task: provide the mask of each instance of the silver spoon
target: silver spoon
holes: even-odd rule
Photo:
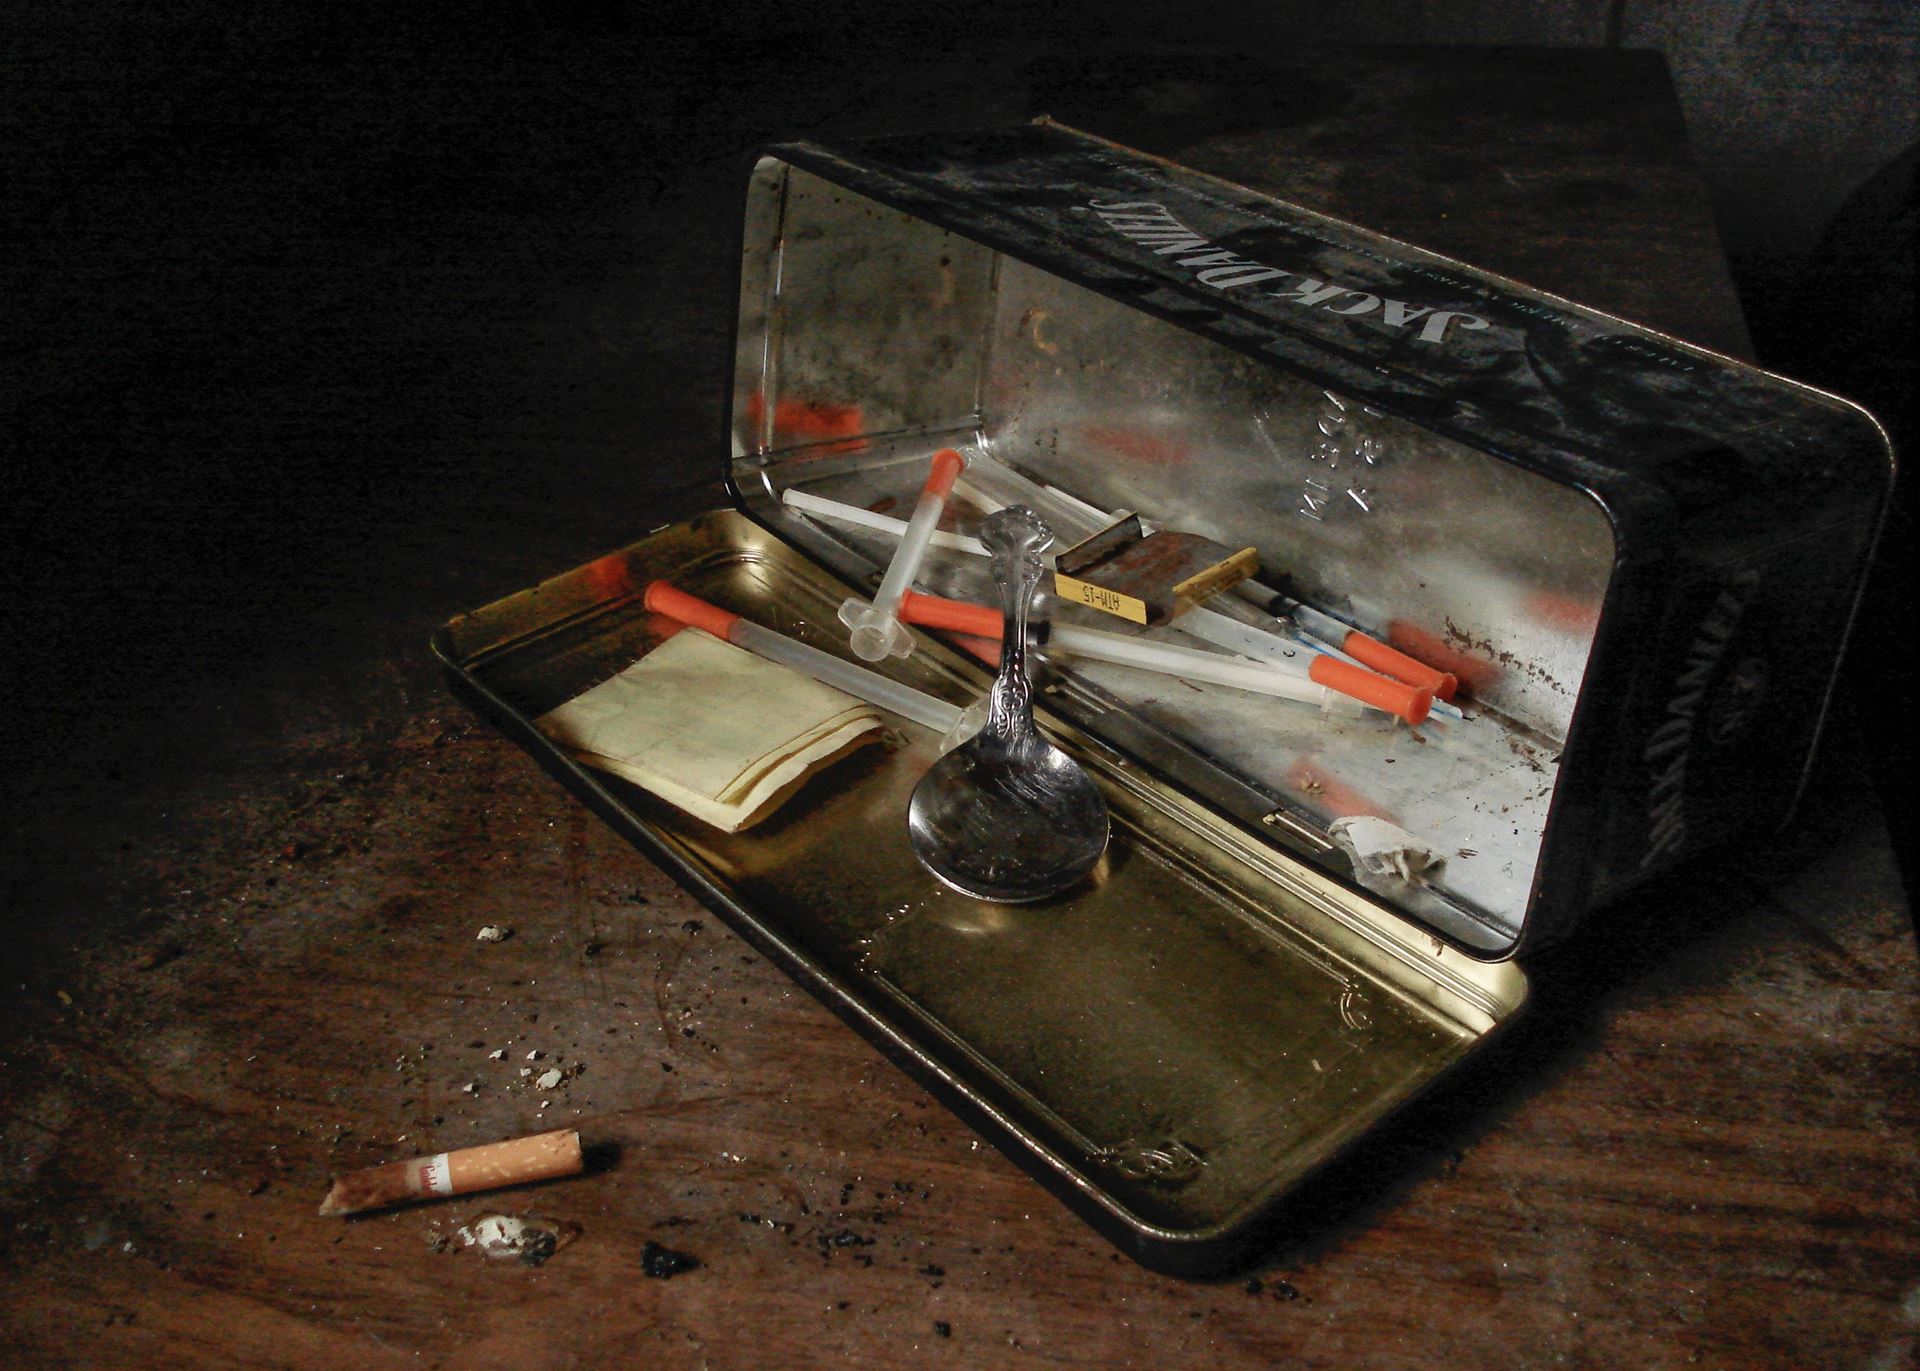
[[[908,816],[910,842],[917,857],[939,880],[969,896],[1006,904],[1041,900],[1074,884],[1096,864],[1107,844],[1110,828],[1105,802],[1084,768],[1038,733],[1032,718],[1032,686],[1026,666],[1028,610],[1042,571],[1041,556],[1054,537],[1033,511],[1017,505],[994,513],[981,529],[1002,594],[1004,618],[1000,667],[989,698],[987,721],[978,733],[934,764],[912,792]]]

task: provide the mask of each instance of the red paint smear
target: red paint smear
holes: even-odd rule
[[[863,415],[859,406],[787,397],[775,403],[773,414],[773,439],[776,444],[793,440],[821,440],[846,439],[850,441],[833,444],[828,450],[836,453],[865,448]],[[766,402],[762,393],[757,391],[748,396],[745,415],[748,426],[757,433],[766,420]]]
[[[596,560],[585,567],[585,575],[589,586],[602,598],[616,598],[632,593],[636,588],[631,576],[631,571],[624,554],[613,554]]]
[[[1160,436],[1134,429],[1100,425],[1086,425],[1081,428],[1081,439],[1088,444],[1129,459],[1156,466],[1184,466],[1190,458],[1190,449]]]
[[[1285,773],[1284,780],[1287,786],[1301,794],[1315,807],[1342,817],[1367,816],[1398,823],[1395,814],[1377,806],[1365,795],[1333,777],[1303,758],[1295,761]]]
[[[1586,598],[1552,592],[1540,591],[1527,595],[1524,604],[1527,613],[1555,629],[1583,636],[1590,636],[1597,627],[1599,616],[1598,606]]]
[[[1392,646],[1429,665],[1453,675],[1471,693],[1480,693],[1501,679],[1504,673],[1500,666],[1483,658],[1462,651],[1425,629],[1403,620],[1394,620],[1388,626],[1388,639]]]

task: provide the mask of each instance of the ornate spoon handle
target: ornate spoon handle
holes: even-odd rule
[[[981,536],[992,557],[992,570],[1001,591],[1004,620],[999,670],[990,695],[988,717],[981,736],[1010,752],[1019,750],[1033,734],[1031,681],[1027,666],[1027,628],[1030,606],[1043,570],[1042,554],[1054,541],[1052,532],[1031,509],[1014,505],[996,512],[984,522]]]

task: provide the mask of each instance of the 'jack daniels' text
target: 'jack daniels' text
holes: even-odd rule
[[[1293,277],[1291,284],[1262,293],[1303,308],[1318,308],[1338,315],[1359,316],[1377,312],[1382,323],[1397,330],[1418,327],[1415,337],[1422,343],[1444,343],[1451,329],[1485,330],[1487,320],[1459,310],[1438,310],[1335,284],[1257,262],[1218,248],[1179,222],[1163,204],[1150,201],[1093,201],[1087,203],[1100,219],[1123,236],[1184,267],[1199,268],[1194,279],[1210,287],[1224,291]]]

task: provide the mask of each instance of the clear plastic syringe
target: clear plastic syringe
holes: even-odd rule
[[[877,592],[870,603],[850,596],[839,609],[839,618],[850,630],[850,644],[855,655],[865,661],[879,661],[891,656],[909,656],[913,640],[897,616],[901,597],[910,589],[956,480],[966,463],[956,450],[949,448],[937,452],[915,508]]]
[[[692,595],[661,579],[650,583],[643,599],[646,608],[690,627],[695,627],[762,657],[790,667],[812,678],[945,735],[953,732],[962,715],[962,708],[753,622]]]
[[[1414,726],[1424,721],[1432,705],[1432,691],[1392,680],[1324,655],[1315,658],[1305,673],[1270,663],[1246,660],[1127,636],[1053,623],[1042,648],[1053,647],[1066,654],[1318,705],[1329,712],[1358,714],[1365,707],[1391,714]],[[1001,615],[988,607],[911,592],[902,599],[901,616],[905,621],[984,638],[996,638],[1001,632]]]

